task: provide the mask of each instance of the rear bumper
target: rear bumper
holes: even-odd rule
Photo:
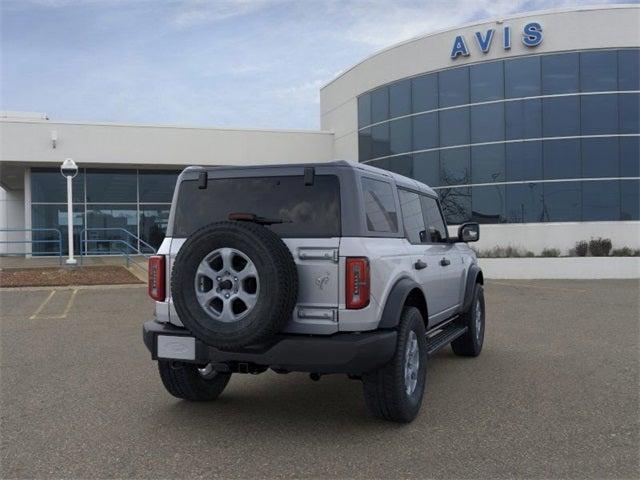
[[[343,373],[357,375],[375,370],[390,361],[395,351],[397,334],[393,329],[362,333],[341,333],[328,336],[314,336],[286,334],[277,335],[268,345],[262,345],[234,351],[223,351],[205,344],[197,339],[193,340],[194,349],[192,358],[179,360],[203,365],[208,363],[221,364],[236,367],[240,364],[292,371],[324,373]],[[158,356],[158,336],[193,337],[188,330],[171,325],[160,323],[154,320],[146,322],[143,327],[143,339],[154,360],[163,359],[178,359]]]

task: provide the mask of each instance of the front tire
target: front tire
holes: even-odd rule
[[[162,382],[167,391],[175,397],[182,399],[193,401],[208,401],[215,400],[223,391],[231,377],[231,373],[214,372],[210,365],[200,368],[196,365],[182,362],[159,360],[158,365],[159,371]]]
[[[427,354],[426,334],[422,315],[416,307],[405,307],[402,312],[398,332],[398,337],[396,351],[391,361],[381,369],[363,376],[363,386],[365,402],[369,411],[373,416],[398,423],[409,423],[417,416],[422,403],[426,380],[426,368]]]
[[[467,326],[467,332],[455,340],[451,343],[452,349],[456,355],[461,356],[475,357],[480,354],[483,346],[485,327],[485,304],[483,286],[477,282],[474,289],[473,299],[468,311],[463,314],[461,318],[461,326]]]

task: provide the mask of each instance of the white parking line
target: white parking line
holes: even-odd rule
[[[48,302],[49,302],[56,292],[56,290],[52,290],[50,294],[47,297],[37,309],[29,318],[31,320],[35,319],[38,315],[44,308]]]
[[[56,290],[53,290],[49,296],[45,300],[36,311],[30,318],[30,320],[39,319],[62,319],[66,318],[73,304],[75,298],[79,290],[80,289],[75,288],[71,293],[67,302],[66,306],[61,314],[47,315],[40,315],[40,313],[47,304],[55,294]]]

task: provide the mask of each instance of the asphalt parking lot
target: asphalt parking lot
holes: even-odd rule
[[[447,348],[429,362],[426,400],[420,416],[411,425],[401,426],[370,419],[365,412],[360,383],[341,376],[323,377],[320,382],[311,382],[305,374],[278,375],[270,372],[257,376],[235,375],[217,403],[191,404],[172,398],[164,390],[141,339],[141,323],[150,317],[151,303],[142,287],[20,290],[0,290],[1,324],[1,478],[274,478],[287,477],[396,478],[639,478],[639,283],[635,281],[490,281],[486,287],[488,318],[484,351],[478,359],[458,359]]]

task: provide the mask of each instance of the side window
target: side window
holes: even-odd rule
[[[424,217],[431,242],[435,243],[444,242],[447,240],[448,236],[447,230],[439,207],[437,201],[433,198],[425,196],[421,196],[422,208]]]
[[[410,243],[415,244],[423,243],[428,240],[426,235],[425,220],[422,212],[420,196],[414,192],[398,189],[402,216],[406,235]]]
[[[376,232],[381,232],[394,233],[398,231],[398,223],[394,197],[391,185],[386,182],[367,178],[363,178],[362,181],[367,227],[369,231]]]

